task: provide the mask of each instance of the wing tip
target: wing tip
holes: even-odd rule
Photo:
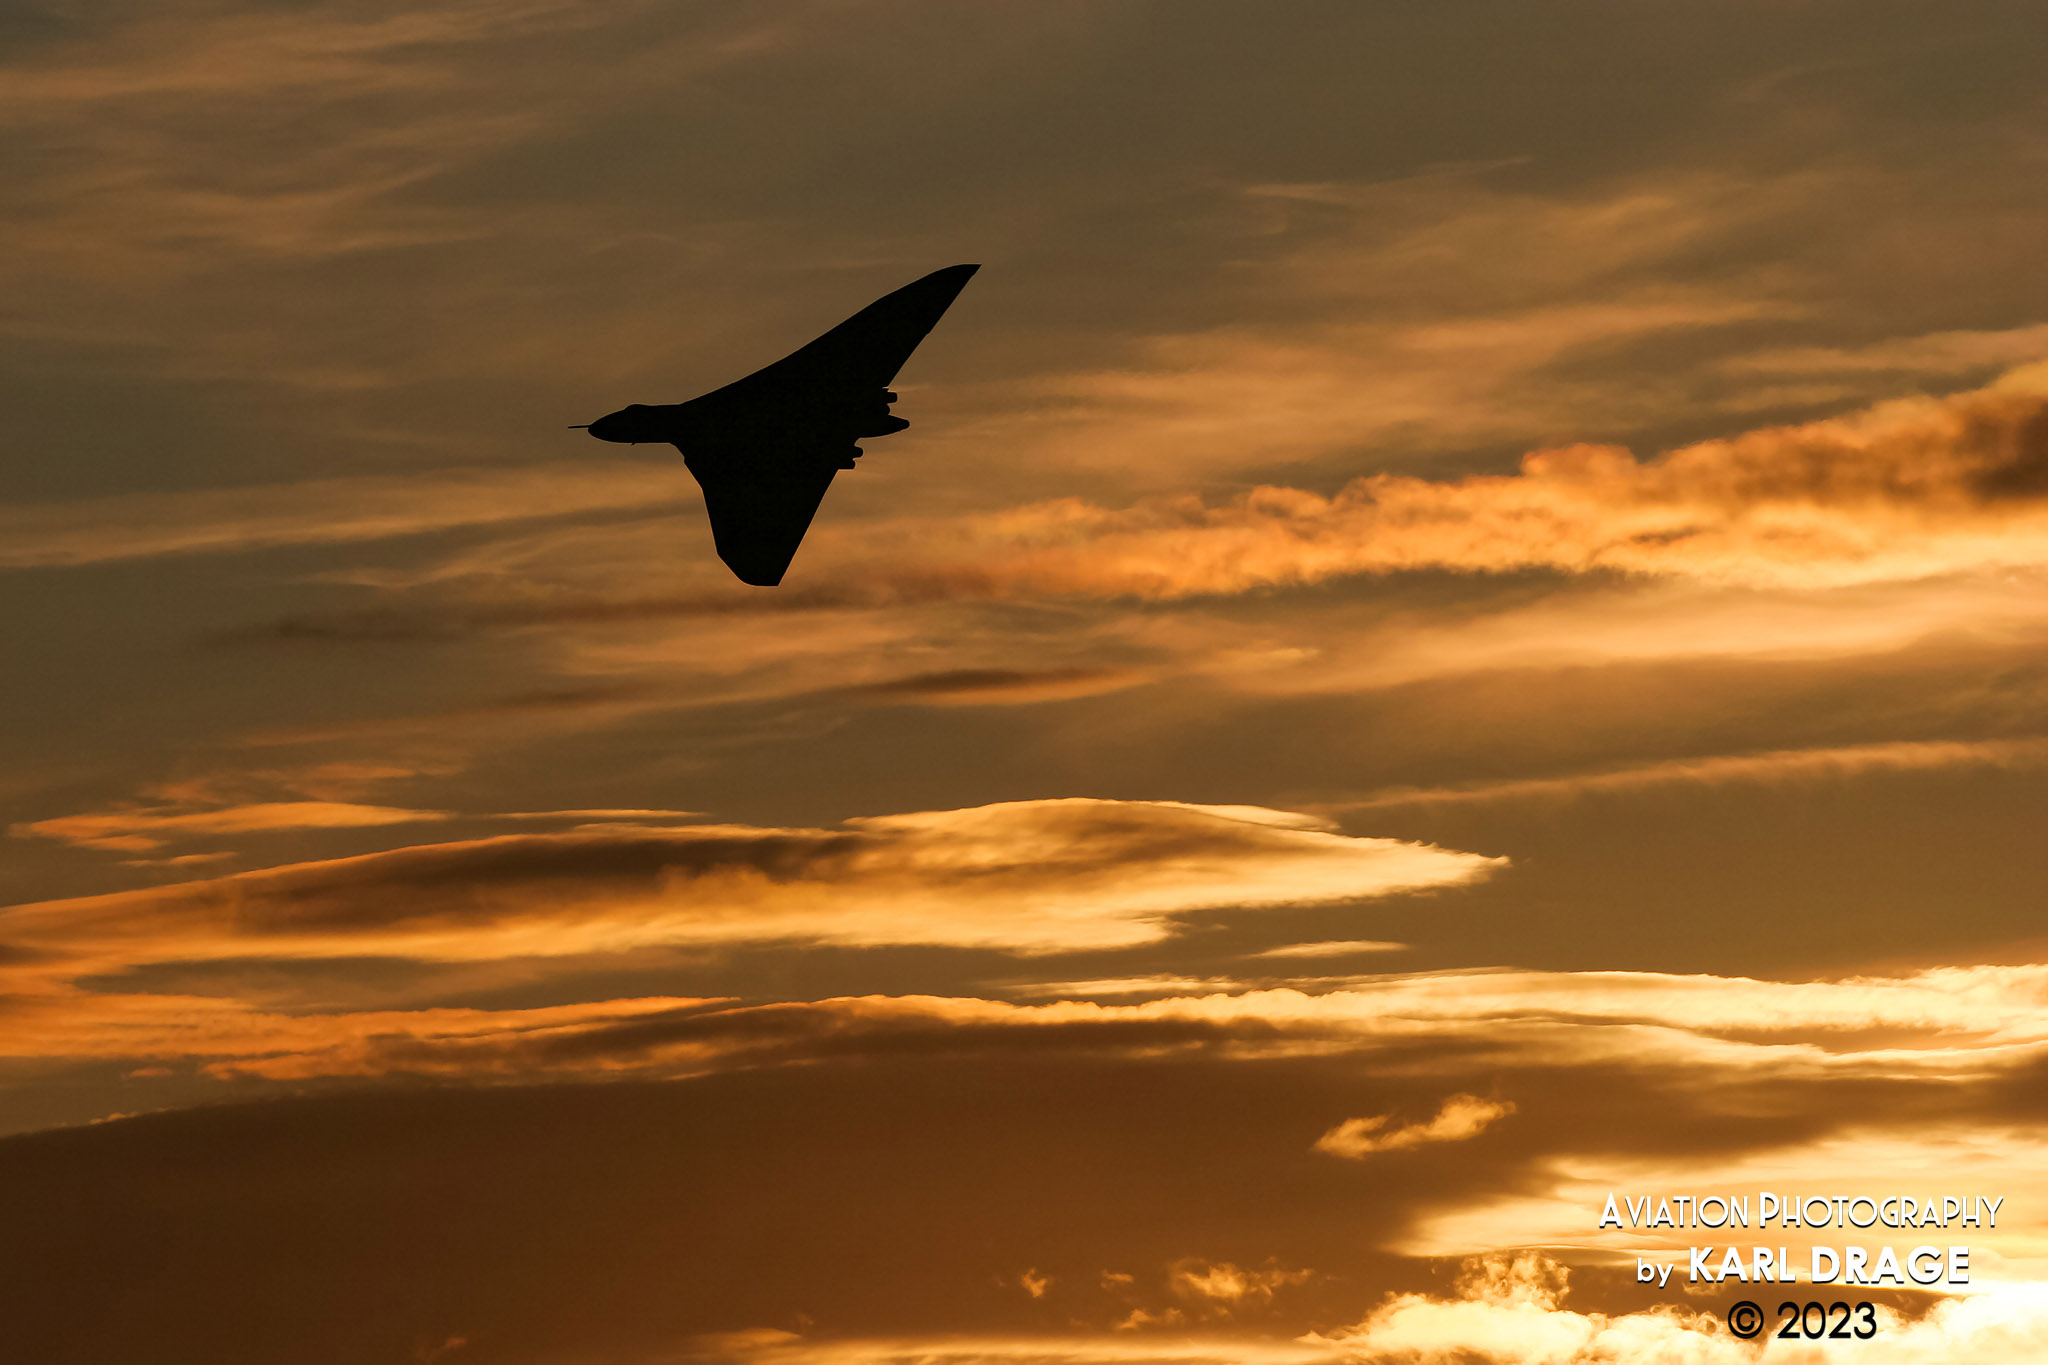
[[[769,588],[778,587],[787,569],[771,571],[757,566],[744,567],[720,556],[738,580],[750,586]]]
[[[775,568],[758,560],[731,555],[721,551],[719,557],[739,581],[750,586],[770,588],[779,586],[789,567],[788,561]]]

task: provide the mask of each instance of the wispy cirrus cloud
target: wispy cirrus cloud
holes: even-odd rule
[[[1631,425],[1649,414],[1618,386],[1567,383],[1552,372],[1574,354],[1724,328],[1785,313],[1785,304],[1700,288],[1621,285],[1602,302],[1538,305],[1502,312],[1372,323],[1294,320],[1288,327],[1227,327],[1139,339],[1114,368],[1033,378],[997,412],[959,422],[959,440],[1014,449],[1033,463],[1113,471],[1150,485],[1207,477],[1229,470],[1317,460],[1364,447],[1398,452],[1507,439],[1561,425],[1575,407],[1627,411]],[[1371,270],[1374,252],[1345,263],[1350,271]]]
[[[185,12],[111,16],[94,27],[93,42],[41,44],[16,58],[0,105],[30,139],[95,150],[93,158],[66,158],[14,181],[10,198],[27,208],[18,240],[25,255],[86,278],[182,275],[225,260],[252,263],[313,259],[495,235],[487,215],[455,202],[424,203],[406,193],[476,158],[520,144],[545,125],[544,106],[569,119],[575,109],[544,76],[563,39],[603,28],[604,19],[559,0],[460,0],[427,14],[384,5],[317,5],[282,15],[258,7],[212,6]],[[775,25],[743,18],[729,28],[714,21],[691,51],[666,53],[675,67],[699,70],[733,60]],[[630,23],[636,7],[626,5],[604,17]]]
[[[290,1014],[227,998],[28,989],[17,997],[13,1030],[5,1055],[17,1059],[123,1058],[130,1062],[194,1064],[216,1079],[416,1075],[486,1079],[501,1075],[529,1078],[543,1074],[602,1076],[647,1068],[629,1049],[606,1056],[589,1053],[586,1041],[649,1016],[677,1021],[715,1001],[671,997],[608,1000],[526,1009],[435,1008]],[[697,1049],[676,1038],[666,1062],[672,1070],[686,1070],[685,1054],[730,1055],[745,1048],[706,1046]],[[532,1060],[559,1048],[562,1065],[535,1070]]]
[[[1318,958],[1398,951],[1405,946],[1399,943],[1380,940],[1332,940],[1282,945],[1260,951],[1256,956],[1263,958]]]
[[[369,828],[449,819],[449,812],[326,801],[268,802],[203,810],[167,808],[135,808],[49,818],[15,825],[9,832],[17,837],[43,837],[92,848],[147,851],[175,838],[288,830]]]
[[[1731,370],[1779,375],[1882,374],[1912,374],[1932,377],[2025,364],[2048,353],[2048,323],[1995,330],[1959,330],[1896,338],[1851,347],[1790,347],[1754,352],[1729,358],[1724,364]]]
[[[1164,600],[1415,569],[1498,572],[1537,568],[1686,578],[1731,585],[1829,587],[2042,564],[2048,551],[2048,366],[2017,370],[1989,387],[1943,398],[1899,399],[1856,414],[1698,443],[1644,462],[1617,447],[1581,445],[1529,453],[1517,474],[1437,481],[1388,474],[1359,479],[1329,498],[1297,489],[1259,488],[1219,504],[1185,497],[1111,510],[1076,500],[1038,505],[950,530],[974,555],[933,536],[916,568],[878,557],[852,568],[852,579],[882,591],[952,592],[961,596],[1076,595]]]
[[[13,506],[0,512],[0,568],[63,567],[169,554],[250,551],[290,545],[333,544],[672,502],[695,488],[681,464],[601,462],[592,464],[442,471],[414,476],[363,477],[161,494],[130,494],[64,503]]]
[[[1458,786],[1391,790],[1334,807],[1348,811],[1431,805],[1562,799],[1684,785],[1711,787],[1733,784],[1840,780],[1873,773],[1913,772],[1952,768],[2033,769],[2048,765],[2048,738],[1969,741],[1906,741],[1665,760],[1640,766],[1550,777],[1490,781]]]
[[[251,638],[425,638],[489,628],[577,626],[823,611],[860,612],[961,602],[1055,600],[1174,602],[1312,586],[1346,578],[1427,571],[1485,575],[1539,572],[1725,591],[1874,590],[1938,579],[2037,570],[2048,560],[2048,367],[2033,365],[1983,388],[1943,397],[1898,399],[1858,412],[1794,426],[1766,427],[1640,459],[1620,447],[1581,445],[1531,452],[1517,473],[1436,480],[1387,473],[1354,480],[1332,495],[1266,485],[1218,501],[1183,495],[1112,507],[1076,497],[950,517],[902,517],[819,528],[805,551],[816,578],[768,600],[704,579],[662,595],[607,590],[643,573],[650,548],[669,543],[673,528],[651,526],[596,536],[573,530],[503,545],[389,585],[448,599],[289,619],[249,633]],[[506,600],[506,577],[546,585]],[[623,480],[611,495],[594,486],[584,497],[635,497]],[[470,597],[480,584],[499,596]]]
[[[413,87],[445,72],[406,64],[404,57],[450,56],[449,49],[488,38],[569,27],[570,7],[537,0],[467,0],[431,14],[327,11],[287,15],[231,10],[139,23],[109,34],[114,40],[29,66],[9,85],[7,100],[45,108],[70,102],[101,104],[161,96],[251,99],[281,91],[317,91],[337,98],[370,90]]]
[[[960,669],[910,675],[856,686],[851,694],[882,702],[899,701],[941,705],[986,705],[1016,704],[1089,696],[1137,685],[1147,680],[1141,671],[1082,667],[1046,669]]]
[[[793,940],[851,944],[929,943],[1037,952],[1129,946],[1165,937],[1174,916],[1203,908],[1329,903],[1468,883],[1499,865],[1483,855],[1337,833],[1310,817],[1259,808],[1067,799],[855,819],[841,830],[613,824],[554,834],[525,834],[418,847],[107,896],[17,908],[0,918],[0,932],[142,955],[200,957],[272,951],[298,956],[377,951],[457,961],[515,953],[581,953],[668,944]]]
[[[1124,1005],[1072,998],[1034,1004],[955,996],[865,996],[760,1005],[657,998],[593,1001],[570,1010],[384,1009],[289,1016],[232,998],[90,992],[78,986],[38,985],[100,964],[29,957],[16,969],[18,1022],[9,1056],[182,1058],[221,1076],[285,1078],[419,1076],[528,1079],[691,1074],[719,1067],[900,1054],[1145,1054],[1161,1048],[1208,1049],[1245,1059],[1313,1055],[1386,1056],[1411,1076],[1468,1075],[1470,1068],[1678,1067],[1731,1085],[1893,1081],[1931,1085],[2021,1076],[2048,1054],[2040,1002],[2048,998],[2048,967],[1948,968],[1895,977],[1803,982],[1628,972],[1466,972],[1368,977],[1322,992],[1206,985],[1201,992]],[[1459,1094],[1414,1124],[1339,1119],[1300,1134],[1300,1142],[1343,1157],[1405,1151],[1471,1137],[1520,1107],[1515,1097]]]
[[[1265,486],[1220,503],[1177,497],[1112,509],[1075,498],[960,518],[845,528],[815,538],[836,582],[821,600],[812,589],[798,607],[1046,595],[1167,600],[1410,570],[1617,572],[1739,585],[1829,587],[2042,564],[2048,548],[2048,367],[2018,369],[1993,385],[1944,398],[1897,399],[1856,414],[1698,443],[1645,462],[1614,446],[1571,446],[1526,455],[1519,474],[1440,481],[1385,474],[1357,480],[1332,496]],[[6,521],[9,566],[64,565],[160,554],[347,541],[676,501],[692,489],[679,465],[616,462],[152,495],[12,509]],[[712,590],[678,600],[521,602],[496,608],[506,625],[731,611],[746,597]],[[391,631],[391,620],[365,618],[364,629]],[[494,610],[480,605],[470,618],[488,625]]]

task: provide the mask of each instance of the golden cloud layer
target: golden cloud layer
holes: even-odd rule
[[[1042,504],[979,520],[956,533],[975,543],[973,553],[951,553],[939,537],[927,541],[928,562],[912,567],[875,556],[852,578],[898,595],[1088,595],[1165,599],[1316,582],[1339,576],[1416,569],[1499,572],[1536,568],[1679,576],[1723,584],[1823,587],[1921,578],[1960,571],[2041,565],[2048,551],[2048,364],[2018,369],[1986,388],[1940,398],[1900,399],[1852,415],[1703,442],[1642,462],[1618,447],[1578,445],[1527,454],[1519,474],[1440,482],[1390,474],[1358,479],[1330,498],[1296,489],[1263,486],[1221,505],[1183,497],[1112,510],[1074,499]]]
[[[1247,1333],[1147,1332],[1139,1335],[941,1336],[884,1339],[808,1340],[796,1333],[768,1329],[695,1338],[681,1358],[738,1365],[902,1365],[941,1360],[951,1365],[1226,1365],[1583,1365],[1754,1365],[1760,1347],[1729,1335],[1715,1311],[1669,1308],[1613,1314],[1568,1307],[1569,1271],[1539,1255],[1525,1254],[1468,1261],[1451,1294],[1395,1294],[1351,1328],[1287,1340]],[[2031,1365],[2048,1353],[2048,1284],[2022,1284],[1938,1303],[1924,1316],[1910,1320],[1886,1305],[1877,1308],[1877,1335],[1863,1341],[1772,1344],[1771,1357],[1800,1365],[1858,1362],[1873,1365]]]
[[[511,521],[646,506],[675,500],[695,490],[681,464],[612,461],[508,470],[481,468],[408,476],[363,477],[175,493],[129,494],[65,503],[14,506],[0,513],[0,567],[72,566],[177,553],[249,551],[287,545],[345,543]]]
[[[245,633],[246,639],[428,639],[486,629],[517,630],[577,686],[562,691],[589,711],[812,694],[844,701],[951,705],[1053,701],[1198,674],[1235,690],[1358,690],[1459,673],[1709,656],[1829,658],[1892,652],[1956,631],[1987,648],[2030,647],[2048,635],[2037,579],[2048,566],[2048,502],[2040,494],[2048,416],[2048,367],[2034,366],[1977,391],[1887,403],[1859,414],[1706,442],[1643,462],[1612,448],[1572,447],[1529,455],[1520,474],[1437,481],[1389,474],[1355,481],[1332,496],[1268,486],[1222,501],[1170,497],[1117,508],[1074,498],[986,513],[821,524],[805,549],[816,575],[765,598],[718,584],[698,560],[676,560],[674,519],[601,529],[565,526],[461,551],[416,572],[363,578],[393,596],[388,607],[293,617]],[[1197,600],[1404,570],[1490,573],[1531,570],[1628,576],[1593,590],[1512,595],[1494,611],[1373,615],[1335,630],[1306,595],[1249,622]],[[1179,601],[1176,612],[1100,611],[1065,625],[1055,652],[992,613],[938,612],[946,604],[1015,599]],[[291,727],[271,739],[348,738],[332,729]],[[377,724],[446,729],[447,718],[420,716]],[[928,667],[907,677],[895,661],[913,647]],[[689,676],[688,692],[646,680]]]
[[[1771,783],[1852,777],[1868,773],[1907,772],[1959,767],[2017,770],[2048,766],[2048,739],[1961,741],[1906,741],[1670,760],[1629,768],[1548,778],[1503,780],[1454,787],[1396,789],[1340,806],[1348,811],[1421,805],[1570,798],[1603,793],[1621,793],[1675,785],[1718,786],[1735,783]]]
[[[1698,443],[1644,462],[1615,446],[1574,445],[1527,454],[1518,474],[1441,481],[1386,474],[1355,480],[1333,496],[1262,486],[1221,504],[1171,497],[1116,510],[1071,498],[955,520],[888,523],[821,534],[813,558],[833,559],[828,603],[1039,595],[1174,599],[1413,569],[1613,571],[1757,586],[1819,587],[1915,579],[1961,571],[2042,565],[2048,554],[2048,364],[2015,370],[1990,386],[1941,398],[1899,399],[1847,416]],[[688,493],[688,477],[676,467],[616,464],[595,470],[581,466],[132,497],[12,512],[3,564],[71,564],[148,554],[374,538],[448,527],[660,503]],[[719,608],[716,591],[667,606],[690,614]],[[563,604],[563,620],[604,613],[605,603]],[[524,603],[507,620],[543,621],[548,609]]]
[[[1109,1051],[1208,1046],[1247,1056],[1362,1053],[1455,1043],[1457,1064],[1669,1066],[1741,1080],[1982,1080],[2014,1075],[2048,1055],[2048,966],[1944,968],[1899,977],[1799,983],[1625,972],[1486,972],[1370,977],[1316,995],[1285,988],[1173,997],[1122,1005],[1070,999],[1031,1006],[969,997],[873,996],[703,1009],[700,1002],[660,999],[594,1002],[559,1015],[525,1011],[342,1011],[286,1018],[230,998],[96,993],[48,981],[52,968],[75,975],[77,961],[16,967],[15,1020],[5,1056],[190,1058],[232,1073],[305,1078],[314,1076],[684,1074],[743,1058],[750,1064],[911,1045],[938,1050],[1079,1045]],[[1457,1096],[1428,1122],[1323,1134],[1336,1147],[1411,1148],[1469,1136],[1512,1110],[1515,1099]]]
[[[1400,1150],[1427,1144],[1459,1141],[1474,1137],[1500,1119],[1514,1112],[1515,1105],[1466,1094],[1448,1096],[1434,1117],[1421,1122],[1403,1124],[1386,1115],[1350,1118],[1326,1132],[1314,1142],[1314,1150],[1356,1161],[1378,1152]]]
[[[169,838],[268,831],[372,827],[449,819],[449,813],[330,801],[268,802],[198,811],[172,808],[136,808],[54,818],[14,825],[9,832],[17,836],[39,836],[102,849],[145,850],[161,846]]]
[[[1714,1312],[1665,1309],[1616,1315],[1566,1309],[1567,1271],[1536,1255],[1485,1260],[1469,1267],[1456,1296],[1397,1295],[1354,1327],[1320,1340],[1333,1349],[1332,1359],[1370,1365],[1400,1361],[1470,1361],[1488,1365],[1627,1365],[1647,1361],[1681,1362],[1685,1365],[1753,1365],[1759,1348],[1727,1333]],[[1928,1365],[1962,1361],[2017,1365],[2048,1353],[2048,1285],[2024,1284],[1937,1304],[1926,1317],[1908,1322],[1890,1308],[1878,1307],[1880,1331],[1867,1341],[1772,1344],[1772,1357],[1809,1365],[1852,1360],[1877,1365]]]
[[[293,956],[380,952],[443,960],[477,960],[512,954],[565,955],[677,944],[798,940],[847,944],[930,943],[1036,952],[1130,946],[1164,937],[1171,916],[1198,909],[1328,903],[1466,883],[1497,867],[1497,859],[1421,845],[1335,834],[1311,817],[1251,807],[1067,799],[855,819],[843,830],[614,825],[414,847],[153,889],[21,907],[0,917],[0,936],[146,960],[272,953]]]
[[[531,1075],[526,1058],[558,1046],[575,1053],[580,1038],[651,1015],[675,1017],[710,1003],[690,997],[614,1000],[520,1010],[445,1008],[294,1014],[256,1009],[235,1000],[206,996],[94,993],[59,988],[17,996],[1,1055],[17,1059],[100,1058],[159,1063],[196,1062],[217,1078],[251,1075],[301,1079],[319,1076],[401,1074],[487,1077],[502,1074]],[[598,1076],[635,1065],[628,1059],[592,1058],[574,1068]]]

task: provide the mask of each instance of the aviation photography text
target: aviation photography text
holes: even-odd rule
[[[1766,1191],[1755,1194],[1642,1196],[1607,1194],[1598,1224],[1599,1229],[1799,1229],[1871,1229],[1924,1230],[1995,1229],[2004,1196],[1943,1195],[1920,1198],[1902,1195],[1784,1195]],[[1731,1242],[1689,1246],[1685,1262],[1687,1283],[1809,1283],[1899,1287],[1969,1284],[1971,1247],[1944,1242],[1940,1245],[1811,1245],[1802,1274],[1788,1245],[1744,1247]],[[1636,1281],[1667,1285],[1678,1263],[1636,1256]]]

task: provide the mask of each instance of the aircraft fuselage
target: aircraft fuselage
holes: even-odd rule
[[[718,554],[742,581],[762,587],[779,583],[837,470],[854,468],[861,451],[856,441],[903,431],[910,423],[888,411],[897,396],[887,385],[978,268],[963,264],[934,272],[888,294],[782,360],[683,404],[632,404],[588,424],[589,435],[608,442],[673,444],[702,488]]]

